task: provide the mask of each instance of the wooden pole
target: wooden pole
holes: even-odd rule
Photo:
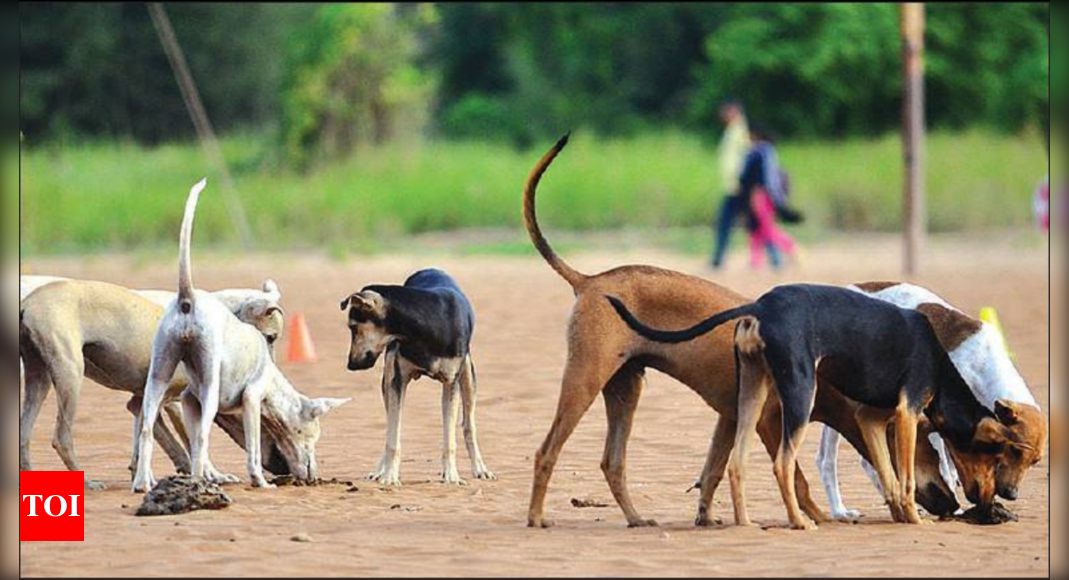
[[[243,246],[248,250],[252,249],[253,238],[243,205],[237,196],[232,177],[227,166],[211,124],[202,103],[182,51],[166,13],[160,2],[149,2],[148,7],[152,21],[171,66],[187,109],[191,117],[201,145],[206,155],[222,176],[224,196],[231,219],[237,229]]]
[[[901,4],[901,30],[903,50],[904,97],[903,102],[903,150],[905,167],[903,205],[904,243],[904,271],[907,276],[917,275],[920,267],[920,255],[925,243],[927,224],[924,185],[924,139],[925,129],[924,106],[924,3],[909,2]]]

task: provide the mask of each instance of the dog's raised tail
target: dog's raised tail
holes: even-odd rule
[[[755,314],[756,305],[752,303],[721,312],[687,329],[674,331],[655,329],[647,326],[637,319],[618,298],[611,296],[606,296],[620,317],[626,322],[629,327],[643,337],[656,342],[669,343],[679,343],[691,340],[707,333],[730,321]]]
[[[536,249],[553,269],[574,288],[586,280],[587,276],[577,271],[567,264],[553,251],[538,225],[535,204],[535,197],[538,184],[542,176],[559,153],[566,145],[570,136],[569,132],[563,136],[540,160],[532,170],[524,186],[523,199],[523,211],[525,226]]]
[[[180,231],[178,297],[179,307],[183,313],[188,313],[192,310],[194,295],[194,290],[191,273],[190,246],[195,212],[200,194],[206,186],[206,177],[193,186],[187,199]]]

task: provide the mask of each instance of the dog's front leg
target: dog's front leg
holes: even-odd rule
[[[900,493],[903,516],[908,523],[915,524],[928,523],[920,517],[915,500],[916,488],[915,464],[917,437],[918,414],[909,408],[904,399],[896,411],[895,421],[896,463],[900,477]]]
[[[460,401],[460,388],[459,379],[449,382],[442,382],[442,403],[443,438],[442,449],[442,478],[444,483],[449,484],[463,485],[467,483],[459,475],[456,458],[457,453],[456,432]]]
[[[210,464],[210,454],[209,450],[211,427],[218,410],[220,391],[220,380],[221,370],[219,361],[212,360],[210,366],[210,373],[207,382],[198,385],[198,399],[200,403],[200,410],[199,423],[196,434],[190,438],[195,441],[191,455],[193,464],[192,474],[194,478],[205,478],[208,474],[207,469]]]
[[[746,527],[753,526],[746,507],[745,480],[749,445],[761,419],[764,408],[770,392],[770,379],[764,357],[758,353],[743,353],[736,347],[736,358],[738,370],[738,386],[739,390],[738,409],[734,447],[728,467],[736,525]]]
[[[387,415],[387,431],[384,451],[378,467],[368,478],[386,485],[401,486],[399,474],[401,445],[400,436],[403,403],[409,378],[401,372],[400,361],[395,349],[390,349],[387,353],[384,362],[384,372],[382,386],[382,392]]]
[[[23,387],[24,397],[19,426],[19,471],[31,471],[30,450],[33,428],[45,400],[51,387],[51,381],[42,364],[39,359],[26,362],[26,375]]]
[[[905,520],[901,507],[899,483],[892,466],[887,435],[888,417],[885,411],[868,407],[863,407],[857,412],[856,417],[874,468],[879,476],[885,499],[891,512],[893,520],[898,524]]]
[[[247,457],[247,468],[252,486],[259,488],[274,488],[275,486],[268,483],[264,477],[261,462],[260,432],[261,418],[261,402],[262,394],[251,389],[247,389],[243,395],[243,417]]]
[[[479,447],[475,417],[477,394],[477,380],[473,360],[469,353],[460,377],[461,397],[463,405],[463,427],[466,446],[471,463],[473,476],[477,479],[488,480],[496,480],[496,475],[488,469],[484,461]]]

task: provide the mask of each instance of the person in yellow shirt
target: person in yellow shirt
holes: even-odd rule
[[[734,100],[727,100],[721,106],[719,111],[720,117],[725,126],[718,149],[719,173],[724,194],[716,224],[715,248],[711,262],[714,268],[721,267],[730,239],[731,231],[739,215],[745,214],[747,210],[739,193],[739,180],[745,159],[751,147],[751,142],[746,118],[741,104]]]

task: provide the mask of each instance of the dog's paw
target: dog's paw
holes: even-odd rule
[[[447,485],[452,485],[463,486],[468,485],[466,481],[460,477],[457,471],[453,470],[452,472],[448,472],[441,474],[442,482]]]
[[[220,472],[213,468],[205,471],[204,479],[209,482],[218,485],[237,484],[241,481],[237,476]]]
[[[641,519],[636,520],[628,522],[628,528],[658,527],[659,524],[654,520],[651,519],[647,520]]]
[[[102,491],[108,489],[105,483],[101,481],[91,481],[87,480],[85,483],[85,489],[91,491]]]
[[[791,529],[798,531],[816,531],[818,528],[816,524],[812,521],[808,519],[803,519],[805,520],[799,522],[795,522],[791,524]]]
[[[366,479],[372,481],[378,482],[380,485],[399,487],[402,485],[398,472],[395,471],[391,472],[382,472],[376,471],[367,475]]]
[[[473,477],[478,480],[492,481],[497,479],[497,475],[484,466],[481,466],[473,470]]]
[[[535,528],[546,529],[554,527],[555,523],[551,520],[546,519],[542,518],[529,518],[528,525],[529,528]]]
[[[848,509],[843,511],[833,511],[831,515],[833,521],[850,523],[859,521],[862,516],[861,511]]]
[[[157,483],[155,479],[151,476],[147,476],[149,477],[135,478],[131,488],[132,493],[146,493],[155,487]]]
[[[703,514],[696,517],[695,522],[695,527],[706,527],[723,526],[723,520],[719,518],[715,517],[710,518],[707,514]]]

